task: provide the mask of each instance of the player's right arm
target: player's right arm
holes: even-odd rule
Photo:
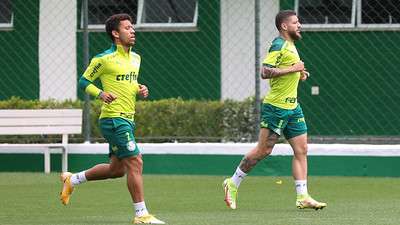
[[[300,72],[304,70],[304,63],[301,61],[288,67],[282,68],[281,65],[284,58],[285,58],[283,48],[284,50],[284,46],[288,43],[281,37],[279,37],[274,39],[270,47],[267,55],[263,62],[263,65],[261,73],[261,77],[264,79],[268,79],[281,76],[295,72]]]
[[[264,64],[262,70],[261,77],[264,79],[270,79],[270,78],[282,76],[291,73],[296,72],[300,72],[304,71],[304,62],[301,61],[287,68],[277,68],[272,66],[268,64]]]
[[[104,64],[101,59],[100,57],[96,57],[91,60],[90,65],[89,65],[84,73],[79,80],[79,85],[81,89],[92,96],[97,97],[98,97],[107,103],[111,103],[112,101],[116,99],[116,96],[111,93],[108,93],[103,91],[96,86],[95,86],[93,82],[98,78],[100,77],[104,70]]]

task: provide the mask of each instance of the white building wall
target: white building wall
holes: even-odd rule
[[[77,8],[76,1],[66,0],[40,0],[39,32],[39,69],[40,91],[40,100],[52,99],[61,100],[69,99],[74,100],[77,98],[76,44]]]
[[[242,100],[255,94],[255,17],[254,4],[255,0],[221,0],[221,99],[229,99]],[[278,35],[275,26],[275,16],[279,10],[279,0],[260,0],[260,63],[262,62],[270,43],[274,37]],[[261,97],[263,97],[268,89],[268,85],[265,80],[261,80]]]

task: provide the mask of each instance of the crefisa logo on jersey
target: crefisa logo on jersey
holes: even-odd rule
[[[130,81],[128,82],[132,83],[132,81],[136,81],[137,79],[137,74],[135,72],[131,72],[128,74],[120,74],[116,76],[116,80],[119,81]]]
[[[99,71],[99,68],[103,65],[101,63],[97,63],[99,64],[95,65],[92,71],[89,76],[92,77]]]

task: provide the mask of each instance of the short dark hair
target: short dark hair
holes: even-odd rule
[[[276,28],[277,26],[278,31],[281,31],[281,25],[285,20],[291,16],[295,16],[297,15],[295,11],[291,10],[282,10],[284,11],[280,11],[276,16],[275,21]]]
[[[122,13],[120,14],[115,14],[111,16],[105,21],[105,25],[106,31],[109,36],[114,43],[114,38],[112,34],[113,29],[118,31],[119,27],[121,21],[128,20],[132,23],[132,18],[128,14]]]

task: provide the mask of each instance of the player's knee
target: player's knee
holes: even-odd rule
[[[271,154],[274,146],[278,139],[274,137],[271,137],[266,140],[259,142],[257,147],[259,154],[260,155],[264,157],[265,157]]]
[[[136,166],[138,166],[140,168],[144,167],[143,166],[143,160],[141,156],[137,156],[133,158],[134,161]]]
[[[258,152],[261,157],[264,158],[271,154],[272,152],[273,147],[271,147],[267,145],[259,145],[258,148]]]
[[[128,173],[132,172],[139,171],[141,172],[143,167],[143,161],[141,156],[140,155],[138,156],[130,157],[126,162],[125,166],[126,164],[127,171]]]
[[[268,147],[270,146],[267,147],[262,150],[263,154],[264,157],[269,156],[272,152],[272,147]]]
[[[304,144],[298,147],[297,148],[294,154],[297,155],[302,156],[307,155],[308,149],[308,148],[307,144]]]
[[[116,178],[123,177],[125,174],[125,170],[124,168],[120,168],[118,169],[112,170],[111,173],[111,178]]]

